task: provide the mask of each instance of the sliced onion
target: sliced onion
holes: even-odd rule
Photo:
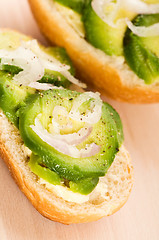
[[[66,134],[60,135],[62,134],[54,135],[51,134],[52,138],[62,141],[70,145],[72,145],[76,146],[83,142],[91,133],[92,131],[92,127],[90,126],[86,126],[82,128],[77,132],[75,132],[70,134]],[[41,116],[41,114],[39,114],[35,120],[35,126],[36,126],[40,129],[42,129],[42,126],[39,120],[39,119]],[[54,119],[53,125],[56,122],[57,123]],[[59,107],[61,107],[60,105]],[[58,127],[59,129],[59,126]]]
[[[116,23],[114,22],[117,16],[119,9],[121,9],[121,8],[134,13],[139,14],[150,14],[159,13],[159,4],[147,4],[144,2],[140,0],[116,0],[116,2],[113,1],[115,0],[93,0],[91,4],[92,4],[92,7],[96,14],[107,24],[112,27],[117,28],[121,22],[122,21],[126,21],[126,18],[121,18],[116,21]],[[107,13],[106,9],[110,4],[113,6],[113,10],[109,12],[109,10]]]
[[[100,146],[94,143],[91,144],[86,147],[85,148],[85,149],[80,150],[81,156],[81,158],[84,158],[96,155],[100,150],[102,148]]]
[[[95,12],[104,22],[110,26],[115,28],[118,27],[119,21],[121,20],[118,20],[115,24],[114,21],[117,15],[117,13],[121,5],[122,0],[116,0],[116,2],[113,1],[115,0],[93,0],[91,4],[92,4],[92,7]],[[110,4],[113,6],[114,10],[110,12],[107,12],[106,9]]]
[[[32,82],[28,85],[28,86],[32,88],[34,88],[39,90],[43,90],[58,89],[63,89],[63,87],[57,87],[51,84],[46,83]]]
[[[71,67],[65,64],[63,64],[60,62],[55,58],[49,54],[48,54],[42,50],[41,50],[37,41],[38,40],[32,39],[34,40],[26,41],[21,42],[22,46],[23,46],[27,48],[31,49],[31,51],[35,53],[41,60],[45,69],[49,69],[51,70],[60,72],[65,70],[69,70],[70,68]]]
[[[82,128],[77,132],[70,134],[58,135],[54,135],[54,137],[55,139],[63,141],[69,144],[69,145],[73,145],[75,146],[81,143],[89,136],[92,131],[92,127],[85,127],[83,128]]]
[[[131,21],[127,20],[126,22],[129,28],[132,32],[138,36],[143,37],[147,37],[152,36],[150,37],[157,36],[159,35],[159,23],[154,24],[148,27],[140,26],[135,26]]]
[[[29,49],[27,49],[23,47],[20,47],[15,50],[11,51],[4,50],[0,50],[1,65],[7,64],[8,65],[14,65],[19,67],[23,69],[24,70],[20,72],[13,77],[13,81],[14,80],[18,83],[22,83],[22,84],[27,86],[29,83],[34,82],[35,82],[43,77],[44,73],[44,69],[41,62],[37,56]]]
[[[140,0],[122,0],[121,3],[123,4],[124,8],[128,10],[129,11],[131,11],[138,14],[152,14],[159,13],[159,4],[148,4]]]
[[[61,74],[67,78],[70,82],[82,88],[86,88],[87,86],[87,85],[81,82],[73,76],[71,75],[69,71],[61,71]]]
[[[41,50],[36,40],[26,41],[21,41],[21,46],[18,48],[14,50],[10,51],[4,50],[0,50],[0,59],[1,57],[0,69],[2,69],[2,65],[6,64],[9,65],[14,65],[23,69],[22,71],[17,74],[13,77],[13,80],[19,84],[22,84],[26,86],[30,85],[34,86],[36,85],[31,83],[36,82],[41,79],[44,75],[45,68],[50,70],[59,72],[63,75],[71,82],[80,87],[86,88],[85,84],[81,83],[69,73],[70,66],[61,63],[52,56],[48,54]],[[47,85],[48,86],[44,85],[42,89],[39,83],[36,84],[37,89],[47,90],[48,89],[52,89],[51,86]]]
[[[74,100],[73,105],[71,110],[69,114],[69,117],[74,120],[88,123],[89,124],[94,124],[98,122],[101,118],[102,112],[102,104],[103,104],[101,99],[98,93],[88,92],[86,92],[81,94],[75,99]],[[91,110],[88,110],[84,115],[79,112],[79,108],[84,102],[89,100],[89,99],[93,98],[94,100],[94,105]]]
[[[35,52],[40,58],[45,69],[48,69],[59,72],[64,76],[72,83],[80,87],[85,88],[87,87],[86,84],[82,83],[77,79],[73,76],[72,76],[68,70],[70,69],[70,66],[66,65],[67,64],[62,64],[56,59],[52,56],[48,54],[41,50],[36,40],[30,40],[32,41],[24,42],[23,45],[24,45],[31,48],[33,52]]]
[[[60,72],[61,73],[63,71],[71,69],[70,68],[68,65],[66,65],[59,63],[59,64],[52,62],[54,61],[50,61],[43,59],[41,59],[42,63],[44,68],[47,69],[54,71]]]
[[[60,139],[57,139],[57,134],[56,137],[51,134],[45,129],[43,127],[37,117],[35,120],[35,125],[30,125],[30,126],[35,133],[45,142],[54,148],[58,151],[64,154],[74,158],[82,158],[89,157],[93,156],[99,152],[101,147],[94,144],[91,144],[89,145],[84,149],[79,150],[74,146],[66,142],[66,138],[65,141],[64,141]],[[76,138],[75,141],[77,140],[77,136],[74,138]],[[85,136],[86,138],[86,135]],[[81,139],[80,140],[81,142]]]
[[[58,140],[51,134],[45,129],[42,126],[39,120],[36,117],[35,121],[35,125],[32,125],[30,126],[35,133],[45,142],[54,148],[58,151],[66,155],[77,158],[79,157],[79,150],[75,147],[70,145],[63,141],[59,140]]]

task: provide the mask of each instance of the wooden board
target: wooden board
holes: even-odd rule
[[[125,144],[130,152],[132,157],[135,171],[135,181],[132,193],[126,205],[118,212],[114,215],[92,223],[73,225],[67,226],[47,220],[39,214],[21,192],[11,177],[7,168],[1,159],[0,162],[0,240],[41,240],[45,239],[64,240],[149,240],[159,240],[159,104],[145,105],[133,105],[124,103],[120,103],[104,98],[117,109],[120,114],[123,121],[125,136]],[[30,11],[27,0],[0,0],[0,27],[11,28],[15,29],[39,39],[42,43],[46,44],[45,40],[40,33]]]

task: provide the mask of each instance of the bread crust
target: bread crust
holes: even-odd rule
[[[54,44],[60,46],[65,47],[75,66],[76,67],[78,76],[92,87],[104,94],[116,100],[129,102],[132,103],[152,103],[159,102],[159,88],[152,87],[145,84],[140,85],[131,85],[125,84],[126,79],[122,80],[117,70],[110,66],[104,61],[100,59],[99,54],[100,50],[97,50],[83,39],[68,25],[63,17],[59,14],[54,5],[52,0],[28,0],[35,18],[43,34]]]

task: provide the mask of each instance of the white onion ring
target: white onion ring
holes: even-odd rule
[[[28,85],[28,86],[32,88],[34,88],[40,90],[44,90],[44,91],[52,89],[63,89],[63,87],[57,87],[51,84],[46,83],[32,82]]]
[[[70,145],[68,142],[65,136],[67,135],[58,135],[58,138],[57,135],[54,136],[51,134],[45,129],[43,127],[37,117],[35,120],[35,125],[30,125],[30,126],[35,133],[45,142],[54,148],[58,151],[64,154],[74,158],[82,158],[89,157],[93,156],[99,152],[101,147],[93,143],[89,145],[84,149],[79,150],[73,145],[71,144],[73,143],[72,141]],[[88,137],[88,134],[90,134],[90,130],[83,138],[84,139],[80,138],[78,143],[77,142],[77,136],[76,134],[75,140],[76,144],[80,144],[79,143]],[[72,137],[72,138],[75,136],[73,132]],[[71,135],[71,134],[68,134],[70,139]],[[63,136],[63,140],[62,138],[61,136]]]
[[[127,20],[126,22],[129,29],[136,35],[140,37],[148,37],[159,36],[159,23],[154,24],[148,27],[142,26],[135,26],[131,21]]]
[[[59,72],[64,76],[72,83],[79,86],[80,87],[85,88],[86,84],[79,82],[76,78],[72,76],[68,70],[70,69],[70,66],[61,63],[53,57],[41,50],[36,40],[32,40],[25,42],[26,41],[21,41],[21,46],[16,49],[11,51],[5,50],[4,49],[0,50],[0,59],[1,57],[0,69],[3,69],[3,64],[12,65],[22,68],[23,70],[14,76],[13,79],[17,84],[22,84],[26,86],[32,85],[40,87],[41,88],[36,88],[43,90],[52,89],[51,86],[47,85],[40,86],[40,84],[33,84],[31,83],[36,82],[39,80],[44,76],[45,70],[46,69]]]
[[[92,131],[92,127],[88,126],[90,127],[86,127],[82,128],[77,132],[75,132],[71,134],[67,134],[61,135],[62,134],[56,135],[54,135],[54,137],[55,139],[63,141],[70,145],[76,146],[77,145],[81,143],[89,136]]]
[[[1,51],[0,49],[1,67],[2,70],[2,65],[6,65],[4,64],[10,65],[14,65],[19,67],[23,69],[24,70],[20,72],[13,77],[13,81],[14,79],[18,84],[21,83],[26,86],[32,82],[35,82],[43,77],[44,73],[44,69],[42,66],[42,64],[38,57],[30,50],[20,46],[20,47],[12,51],[8,51],[3,49]]]
[[[81,158],[84,158],[96,155],[100,150],[101,147],[98,145],[94,143],[92,143],[89,145],[84,149],[82,149],[80,150]]]
[[[45,69],[49,69],[51,70],[60,72],[65,70],[69,70],[70,68],[71,67],[65,64],[63,64],[60,62],[55,58],[49,54],[48,54],[42,50],[40,48],[38,43],[36,39],[32,39],[34,40],[26,41],[21,42],[22,46],[29,49],[40,58]]]
[[[68,70],[70,69],[70,66],[66,65],[67,64],[62,64],[56,59],[52,56],[48,54],[41,50],[38,44],[37,40],[30,40],[32,41],[23,42],[23,45],[31,48],[33,52],[35,52],[40,58],[45,69],[48,69],[59,72],[64,76],[72,83],[80,87],[85,88],[87,87],[86,84],[82,83],[77,79],[73,76],[72,76]]]
[[[93,0],[91,4],[93,9],[98,16],[107,24],[112,27],[116,28],[121,20],[118,20],[115,24],[114,21],[116,16],[119,9],[121,5],[122,0],[117,0],[115,4],[113,1],[114,0]],[[106,12],[104,11],[106,8],[110,3],[114,5],[114,10],[109,13],[108,12],[106,16]]]
[[[159,13],[159,4],[148,4],[140,0],[123,0],[121,1],[123,4],[124,8],[128,10],[129,11],[136,12],[134,13],[141,14],[152,14]]]
[[[117,20],[115,24],[114,21],[120,8],[122,8],[128,11],[133,12],[137,14],[152,14],[159,13],[159,4],[147,4],[140,0],[117,0],[115,4],[113,1],[114,0],[93,0],[91,4],[92,4],[92,7],[95,12],[105,23],[114,28],[117,28],[123,20],[126,24],[130,24],[127,26],[131,29],[135,29],[135,30],[138,36],[150,36],[150,34],[152,34],[151,36],[157,36],[158,34],[158,25],[155,24],[150,27],[146,27],[144,28],[148,28],[148,30],[144,29],[141,27],[137,29],[134,28],[130,22],[127,18],[122,18]],[[104,10],[110,3],[114,5],[114,10],[107,14],[106,13]],[[155,35],[154,33],[153,30],[154,31],[156,31]]]
[[[73,105],[71,110],[69,114],[69,117],[74,120],[82,122],[85,122],[89,124],[93,124],[97,123],[100,119],[102,114],[102,104],[103,104],[101,99],[98,93],[88,92],[86,92],[81,94],[75,99],[74,100]],[[89,111],[84,115],[80,114],[79,109],[79,108],[84,102],[89,100],[89,99],[93,98],[94,100],[94,106],[92,110],[93,111]]]

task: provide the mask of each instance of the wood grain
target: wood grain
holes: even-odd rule
[[[125,144],[130,152],[132,157],[135,171],[135,182],[131,196],[125,206],[118,212],[114,215],[103,219],[93,223],[82,224],[66,226],[61,224],[52,222],[44,218],[34,209],[30,203],[18,188],[11,177],[7,168],[1,159],[0,162],[0,215],[0,240],[41,240],[45,239],[64,240],[149,240],[159,240],[159,104],[143,105],[134,105],[123,103],[119,103],[111,100],[103,97],[116,108],[120,114],[123,122],[125,135]],[[39,39],[43,44],[48,44],[40,33],[30,11],[27,0],[0,0],[0,27],[10,28],[15,29]]]

